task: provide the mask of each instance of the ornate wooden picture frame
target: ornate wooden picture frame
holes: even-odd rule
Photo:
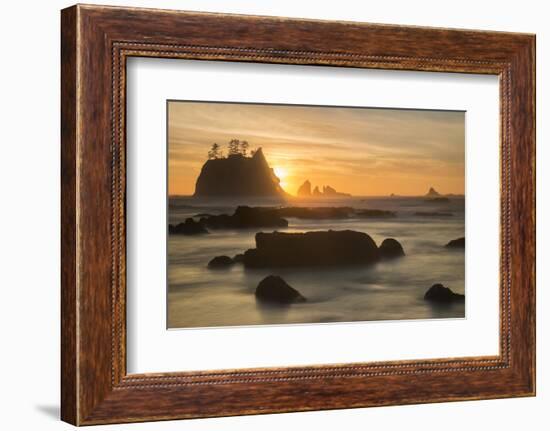
[[[62,195],[62,373],[61,417],[65,422],[80,425],[376,406],[535,395],[535,39],[534,35],[338,22],[78,5],[62,11],[61,45]],[[133,56],[304,65],[326,65],[357,68],[454,72],[498,75],[500,84],[501,211],[500,276],[500,355],[494,356],[274,368],[144,374],[126,373],[126,262],[125,258],[126,60]]]

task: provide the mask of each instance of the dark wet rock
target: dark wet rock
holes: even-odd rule
[[[444,247],[457,249],[463,248],[461,249],[465,248],[465,237],[460,237],[462,238],[455,239],[448,242]]]
[[[417,216],[434,217],[448,217],[453,216],[453,213],[447,212],[438,212],[422,211],[418,211],[420,212],[416,212],[413,214]]]
[[[251,158],[241,154],[232,154],[227,157],[210,159],[203,165],[196,183],[194,196],[199,197],[276,197],[284,199],[288,196],[280,185],[280,181],[268,164],[268,163],[260,147]]]
[[[198,222],[191,218],[186,218],[185,222],[175,225],[169,224],[168,229],[169,234],[197,235],[198,234],[207,234],[208,230],[204,226],[202,222]]]
[[[241,254],[236,254],[233,258],[233,262],[238,263],[242,263],[244,260],[244,254],[240,253]]]
[[[208,267],[213,269],[226,268],[234,264],[234,260],[229,257],[230,256],[220,255],[222,256],[217,256],[212,259],[208,264]]]
[[[239,206],[232,215],[225,214],[219,215],[214,215],[207,217],[201,218],[201,222],[209,228],[216,229],[239,229],[263,227],[288,227],[288,221],[280,216],[271,208]]]
[[[273,209],[280,217],[290,217],[304,219],[339,219],[348,218],[354,210],[350,207],[284,207],[277,209]]]
[[[255,237],[256,248],[247,250],[244,254],[244,266],[251,268],[274,267],[323,266],[369,264],[379,261],[380,253],[376,244],[368,234],[349,230],[341,231],[316,231],[301,233],[282,233],[278,232],[268,233],[258,232]]]
[[[464,295],[455,293],[450,289],[446,287],[439,283],[432,286],[425,294],[424,299],[431,302],[440,303],[445,303],[462,302],[466,299]]]
[[[355,213],[356,216],[363,218],[389,218],[394,217],[396,216],[395,212],[386,210],[374,209],[364,209],[362,210],[357,210]]]
[[[382,258],[395,258],[405,256],[405,253],[401,244],[396,240],[392,238],[386,238],[381,244],[379,248],[380,256]]]
[[[257,287],[255,293],[256,298],[261,301],[277,304],[282,304],[284,305],[299,302],[304,302],[307,300],[299,292],[287,284],[280,276],[270,275],[260,281]]]

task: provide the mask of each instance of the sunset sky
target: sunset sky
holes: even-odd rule
[[[295,195],[298,187],[307,179],[315,186],[329,185],[341,192],[367,196],[396,194],[401,195],[424,195],[431,186],[441,193],[464,193],[465,165],[465,112],[358,108],[340,108],[301,106],[188,102],[168,102],[169,178],[169,195],[192,195],[195,190],[195,183],[212,143],[218,142],[226,154],[226,144],[230,139],[248,140],[251,149],[261,147],[268,162],[280,178],[282,187],[289,193]]]

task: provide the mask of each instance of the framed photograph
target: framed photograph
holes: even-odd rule
[[[80,5],[62,10],[62,155],[62,420],[83,425],[528,396],[535,395],[535,35]]]

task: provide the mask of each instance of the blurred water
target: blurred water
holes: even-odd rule
[[[415,319],[464,317],[464,304],[454,304],[447,306],[435,306],[425,302],[423,296],[426,290],[435,283],[442,283],[458,293],[464,293],[464,250],[448,250],[443,247],[449,240],[464,236],[464,198],[450,198],[450,203],[427,202],[424,198],[380,198],[355,197],[319,201],[293,202],[288,205],[321,206],[346,206],[397,211],[397,217],[388,219],[305,220],[289,218],[289,227],[278,231],[292,232],[351,229],[368,233],[379,245],[384,238],[394,237],[403,245],[406,255],[403,259],[378,263],[372,266],[339,268],[262,269],[247,270],[239,263],[226,270],[209,270],[206,264],[216,255],[233,256],[255,246],[254,236],[258,229],[236,231],[228,230],[211,230],[211,234],[196,236],[170,235],[168,241],[168,327],[173,328],[273,324]],[[286,307],[268,307],[256,303],[254,292],[260,280],[271,274],[278,275],[307,298],[307,302]],[[169,223],[176,223],[200,213],[232,213],[237,204],[229,202],[212,204],[178,196],[169,200]],[[452,212],[453,216],[415,216],[416,211],[431,212]],[[246,202],[253,205],[259,202]]]

